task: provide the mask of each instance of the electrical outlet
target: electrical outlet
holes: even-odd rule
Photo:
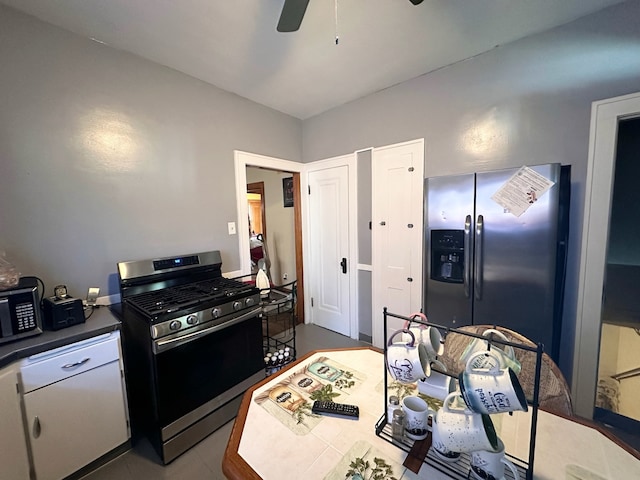
[[[283,280],[287,280],[288,279],[288,275],[289,274],[285,273],[283,275]]]
[[[228,222],[228,231],[229,235],[235,235],[236,233],[236,226],[235,222]]]

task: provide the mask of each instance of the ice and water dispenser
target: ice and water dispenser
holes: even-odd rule
[[[452,283],[463,283],[464,279],[463,275],[464,259],[464,230],[431,230],[431,279],[437,281]]]

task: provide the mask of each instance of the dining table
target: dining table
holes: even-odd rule
[[[396,442],[389,434],[391,426],[386,424],[386,401],[390,395],[418,395],[417,385],[393,383],[387,375],[383,351],[373,347],[356,347],[313,351],[256,384],[245,393],[232,429],[222,461],[223,473],[230,480],[279,480],[289,478],[312,480],[415,479],[439,480],[453,478],[474,479],[467,460],[462,459],[455,464],[439,460],[430,447],[430,435],[423,441]],[[581,418],[555,414],[538,408],[535,417],[531,408],[526,412],[522,411],[491,415],[497,434],[505,444],[507,456],[517,466],[520,480],[527,477],[539,480],[612,480],[640,478],[640,454],[591,421]],[[311,406],[316,399],[358,406],[359,418],[340,417],[313,414]],[[534,462],[529,464],[533,421],[535,422]],[[509,471],[504,478],[510,480],[514,478]]]

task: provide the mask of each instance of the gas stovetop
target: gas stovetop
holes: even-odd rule
[[[151,324],[154,338],[163,335],[201,327],[210,322],[217,324],[247,313],[247,311],[259,307],[260,298],[259,289],[252,284],[223,277],[221,268],[222,262],[219,250],[192,254],[118,263],[118,269],[122,302],[122,314],[125,319],[130,319],[132,315]]]
[[[208,308],[240,298],[250,293],[255,293],[255,287],[235,280],[219,277],[187,284],[150,291],[134,295],[127,298],[127,302],[149,317],[154,317],[165,314],[190,310],[194,307]]]

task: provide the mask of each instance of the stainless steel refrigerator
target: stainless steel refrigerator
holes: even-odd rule
[[[500,325],[521,333],[533,341],[543,343],[546,352],[557,361],[561,328],[566,262],[570,189],[570,166],[548,164],[528,167],[552,186],[537,198],[535,192],[522,213],[511,208],[508,187],[515,185],[516,195],[520,186],[515,184],[522,170],[513,169],[425,179],[425,231],[424,246],[425,256],[423,305],[430,322],[452,327],[477,324]],[[498,191],[505,193],[496,201]]]

